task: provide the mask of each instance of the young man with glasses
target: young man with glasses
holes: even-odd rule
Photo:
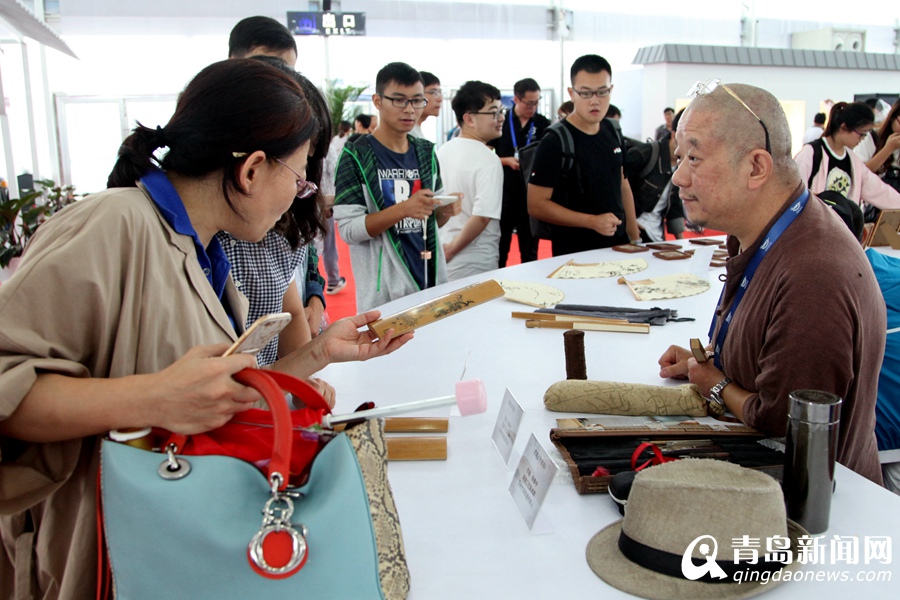
[[[687,219],[697,225],[727,232],[729,256],[723,291],[710,330],[709,359],[699,363],[688,349],[672,345],[659,360],[660,376],[687,379],[698,386],[700,393],[726,408],[743,422],[773,437],[785,436],[789,394],[798,389],[822,390],[842,397],[837,461],[877,483],[882,483],[874,432],[876,392],[886,329],[885,307],[875,277],[860,244],[826,204],[810,193],[798,167],[791,157],[791,133],[783,110],[774,95],[753,86],[710,81],[693,88],[695,98],[681,116],[676,133],[678,167],[672,181],[679,187]]]
[[[541,88],[534,79],[527,78],[516,82],[514,86],[514,106],[505,118],[501,137],[490,144],[495,148],[503,166],[504,175],[503,206],[500,223],[501,229],[498,266],[502,268],[506,266],[513,232],[517,233],[519,250],[522,263],[537,260],[537,240],[532,235],[526,200],[526,191],[519,164],[518,155],[519,150],[534,141],[540,140],[551,121],[537,112],[541,97]]]
[[[437,229],[459,210],[459,200],[443,207],[433,197],[442,193],[442,185],[437,157],[432,142],[409,135],[428,103],[420,73],[407,64],[395,61],[378,71],[373,102],[380,116],[379,125],[373,132],[345,145],[337,166],[334,216],[342,239],[349,245],[356,286],[357,310],[362,311],[447,281],[446,265]]]
[[[562,145],[559,136],[545,136],[536,153],[528,188],[528,210],[531,216],[551,224],[551,237],[554,256],[593,249],[609,247],[640,239],[631,189],[623,173],[623,148],[611,122],[606,117],[612,92],[611,67],[605,59],[596,55],[585,55],[575,61],[570,70],[571,86],[568,90],[575,109],[562,124],[570,132],[574,142],[575,165],[567,172],[563,172]]]
[[[500,136],[506,113],[501,104],[501,92],[492,85],[478,81],[467,81],[456,93],[452,101],[452,107],[461,131],[459,136],[444,144],[438,151],[446,189],[463,194],[460,214],[451,218],[440,230],[448,267],[449,279],[454,280],[495,269],[498,263],[503,181],[503,169],[499,159],[487,143]]]
[[[432,73],[425,71],[420,71],[423,81],[425,98],[428,102],[423,111],[416,125],[410,134],[420,139],[425,137],[421,128],[422,124],[430,117],[439,117],[440,110],[443,99],[443,95],[440,80]]]

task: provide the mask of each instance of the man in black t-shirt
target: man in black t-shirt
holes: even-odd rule
[[[605,117],[610,103],[611,83],[611,67],[605,59],[596,55],[585,55],[575,60],[570,71],[572,87],[567,89],[576,109],[562,122],[572,135],[575,149],[575,166],[563,173],[562,146],[558,135],[545,135],[536,153],[528,188],[528,209],[531,216],[551,224],[551,237],[554,256],[598,248],[605,248],[633,241],[640,241],[640,232],[636,221],[633,196],[629,185],[623,174],[623,149],[611,124]]]
[[[519,170],[518,151],[529,143],[539,140],[551,122],[545,117],[537,113],[541,95],[541,88],[534,79],[528,78],[516,82],[514,86],[514,106],[505,117],[501,137],[488,143],[494,147],[503,167],[504,177],[502,212],[500,221],[501,233],[499,244],[499,267],[505,267],[510,248],[513,230],[517,233],[521,262],[529,262],[537,259],[537,239],[533,238],[527,208],[524,180]]]

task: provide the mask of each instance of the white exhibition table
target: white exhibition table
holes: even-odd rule
[[[365,400],[383,406],[452,394],[469,355],[465,377],[483,379],[490,400],[486,414],[450,419],[447,461],[389,462],[389,476],[399,511],[412,582],[410,600],[505,598],[521,600],[544,598],[632,598],[601,581],[586,564],[585,548],[592,535],[621,517],[607,494],[579,495],[548,435],[557,418],[573,415],[546,411],[541,400],[547,387],[566,377],[562,329],[526,329],[523,320],[511,318],[511,311],[532,311],[530,307],[501,298],[422,328],[405,347],[391,355],[363,363],[332,364],[318,375],[336,387],[338,398],[335,413],[346,413]],[[688,261],[662,261],[647,252],[633,255],[600,250],[519,265],[439,286],[385,305],[381,311],[386,316],[487,278],[546,283],[564,291],[566,303],[646,308],[670,308],[697,320],[652,327],[650,334],[585,332],[587,372],[589,379],[668,385],[678,384],[659,379],[657,359],[671,343],[687,346],[690,337],[705,339],[721,285],[717,279],[725,268],[709,268],[711,290],[693,297],[649,303],[636,302],[628,288],[612,279],[549,280],[545,277],[569,259],[588,263],[644,257],[650,268],[629,278],[638,279],[686,271]],[[531,533],[507,491],[516,465],[505,466],[490,438],[505,390],[509,388],[525,411],[513,454],[521,454],[532,432],[561,468],[546,498],[540,516],[552,525],[552,533]],[[862,546],[863,536],[890,536],[895,554],[900,553],[900,498],[839,465],[827,542],[834,536],[857,536]],[[891,582],[792,582],[769,589],[766,598],[900,598],[900,562],[864,564],[862,548],[858,565],[806,565],[806,569],[835,572],[890,571]]]

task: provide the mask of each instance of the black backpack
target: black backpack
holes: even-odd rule
[[[670,134],[666,134],[660,140],[648,139],[645,143],[629,138],[624,138],[624,170],[634,197],[636,215],[652,211],[656,206],[664,189],[671,179],[672,175],[671,163],[668,143]]]
[[[574,167],[580,192],[582,187],[575,158],[574,140],[570,132],[561,121],[557,121],[548,127],[541,139],[530,143],[519,150],[519,159],[520,171],[525,183],[526,193],[537,149],[541,141],[551,134],[559,136],[562,149],[561,155],[562,167],[561,173],[563,178],[567,178]],[[529,216],[533,237],[541,239],[551,239],[550,230],[550,224]]]
[[[868,218],[857,203],[851,201],[838,191],[826,190],[815,195],[829,206],[838,214],[858,240],[861,240],[865,222],[869,222]],[[813,158],[812,169],[806,186],[811,190],[813,180],[819,169],[823,154],[823,142],[820,137],[809,144],[813,149]]]

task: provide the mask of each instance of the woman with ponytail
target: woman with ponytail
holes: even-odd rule
[[[900,194],[886,184],[870,170],[859,156],[853,150],[873,127],[874,115],[872,109],[862,102],[838,102],[832,107],[825,131],[820,139],[804,146],[795,158],[802,178],[814,194],[829,190],[838,192],[851,201],[861,205],[865,203],[880,209],[900,209]]]
[[[74,204],[50,218],[34,236],[15,275],[0,287],[0,593],[0,598],[93,598],[97,572],[96,484],[101,436],[110,430],[158,427],[187,435],[217,428],[259,399],[256,392],[235,382],[231,375],[256,363],[251,355],[221,356],[244,328],[247,304],[230,275],[230,266],[214,234],[224,229],[241,241],[260,242],[296,199],[316,191],[304,177],[310,144],[318,125],[295,78],[262,62],[242,59],[218,62],[202,70],[181,93],[173,116],[165,126],[138,126],[122,145],[107,189]],[[334,323],[323,335],[279,363],[281,369],[306,378],[329,362],[373,357],[401,346],[410,336],[374,342],[357,328],[380,315],[375,311]]]

